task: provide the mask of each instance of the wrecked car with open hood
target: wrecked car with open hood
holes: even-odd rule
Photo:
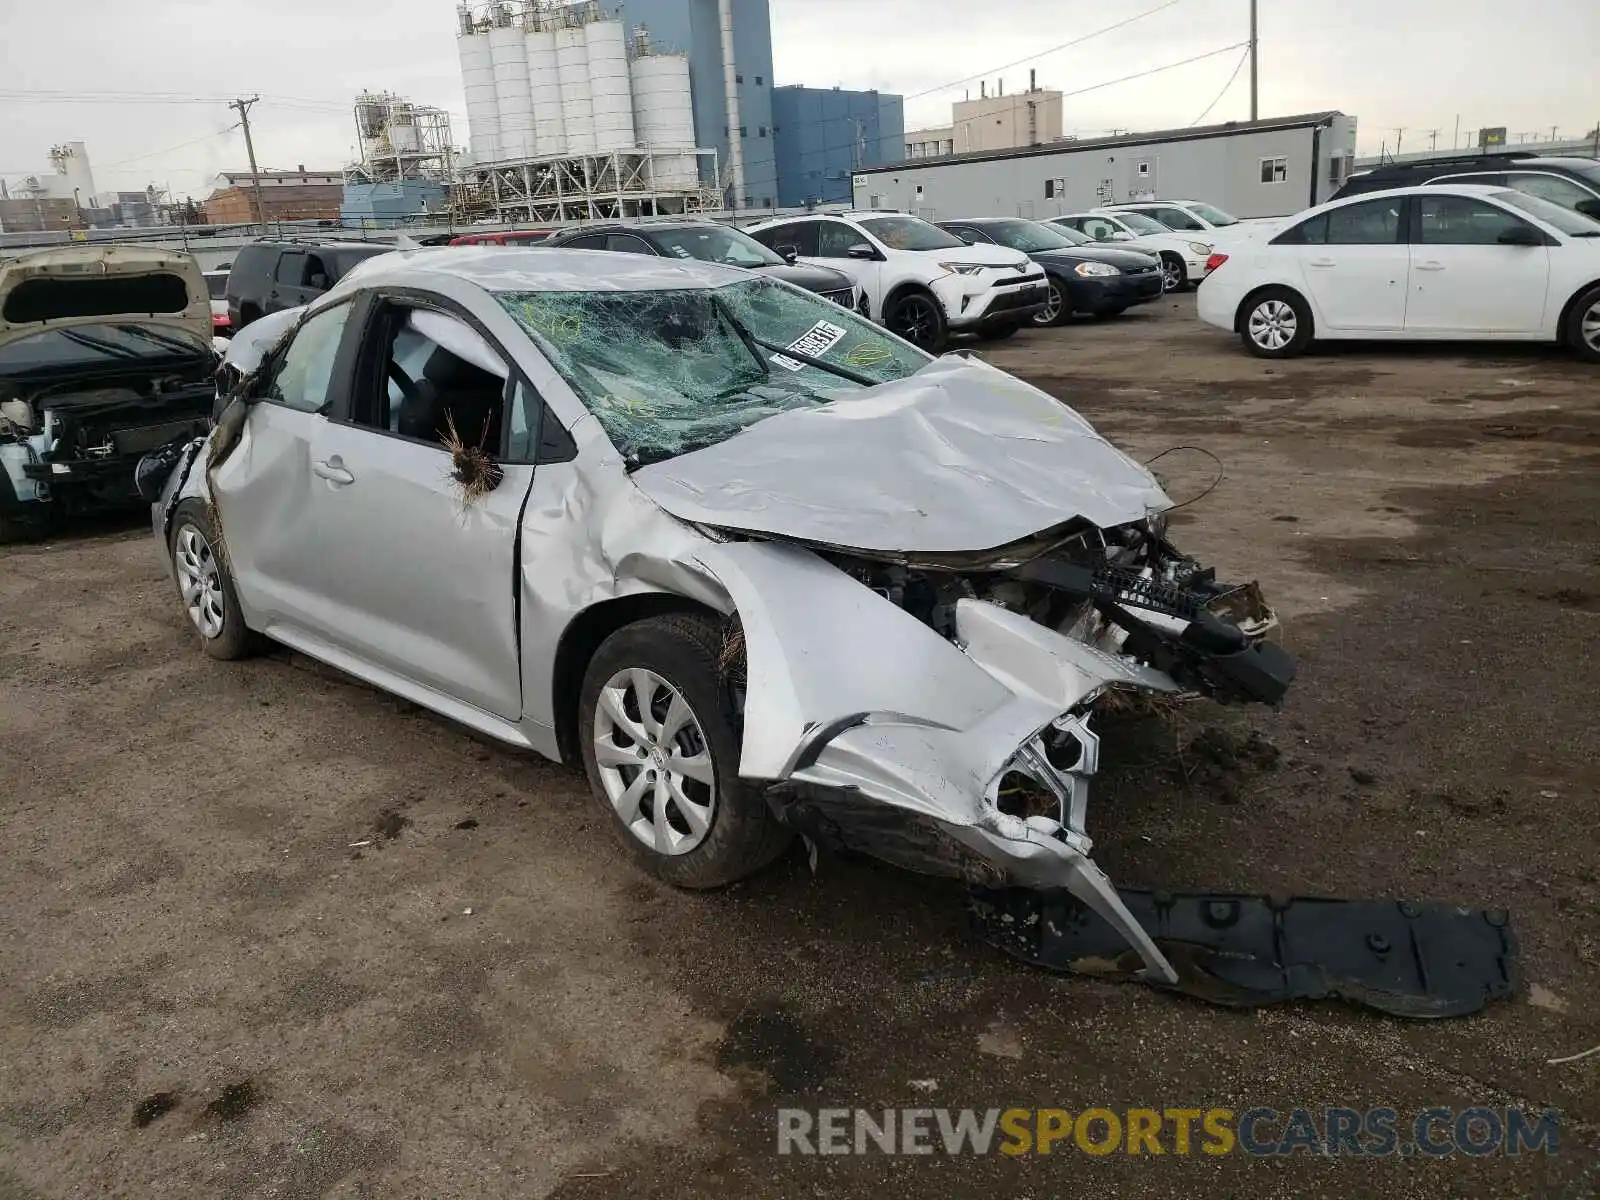
[[[1098,756],[1095,709],[1116,693],[1198,693],[1223,702],[1278,703],[1294,676],[1291,658],[1267,636],[1277,622],[1254,583],[1230,584],[1172,546],[1164,517],[1171,504],[1154,477],[1054,398],[970,356],[932,357],[833,304],[782,283],[716,265],[579,251],[465,253],[438,248],[375,259],[306,309],[244,377],[212,435],[189,445],[153,503],[155,534],[206,651],[230,659],[269,637],[505,742],[583,767],[619,838],[658,877],[688,887],[723,885],[770,862],[794,832],[977,884],[1066,890],[1117,928],[1155,980],[1173,970],[1091,858],[1086,806]]]
[[[73,513],[128,505],[138,500],[133,471],[142,457],[158,445],[205,431],[210,410],[216,361],[208,292],[198,264],[189,256],[173,250],[132,246],[67,246],[27,254],[0,266],[0,542],[42,527],[50,513]]]

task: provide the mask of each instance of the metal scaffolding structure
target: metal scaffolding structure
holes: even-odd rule
[[[559,222],[707,212],[720,210],[722,201],[715,188],[698,183],[664,183],[657,176],[658,163],[664,158],[679,159],[685,151],[674,149],[669,157],[644,147],[600,153],[573,155],[479,168],[480,182],[462,189],[458,202],[463,209],[503,221]],[[717,178],[715,149],[693,152],[710,160],[709,178]]]

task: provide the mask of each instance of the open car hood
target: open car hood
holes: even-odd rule
[[[209,293],[198,263],[189,255],[173,250],[136,246],[83,246],[58,247],[26,255],[0,265],[0,347],[38,332],[99,324],[134,323],[188,334],[202,351],[211,345],[212,321]]]
[[[632,475],[635,485],[671,515],[700,524],[888,555],[969,553],[999,548],[1080,517],[1102,528],[1133,522],[1172,505],[1150,472],[1107,442],[1077,413],[1041,391],[977,360],[951,357],[930,364],[910,377],[850,394],[819,408],[785,412],[764,419],[717,445],[641,468]]]

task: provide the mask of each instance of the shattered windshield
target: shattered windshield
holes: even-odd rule
[[[720,442],[778,412],[819,406],[876,384],[906,377],[932,358],[837,305],[773,279],[755,278],[714,288],[632,291],[498,293],[497,299],[534,340],[599,421],[615,447],[635,466],[658,461]]]

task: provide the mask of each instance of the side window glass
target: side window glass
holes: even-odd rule
[[[639,237],[629,234],[608,234],[606,249],[613,251],[628,253],[654,255],[655,251],[651,246]]]
[[[1163,208],[1156,211],[1155,215],[1161,222],[1176,230],[1195,231],[1205,230],[1205,226],[1194,217],[1183,210],[1175,208]]]
[[[1557,176],[1540,174],[1510,174],[1507,180],[1510,187],[1519,192],[1541,198],[1575,211],[1579,201],[1596,199],[1595,194],[1569,180]]]
[[[818,257],[818,221],[799,221],[764,232],[772,240],[764,240],[764,244],[781,254],[790,251],[801,257]]]
[[[1506,230],[1524,225],[1522,221],[1501,209],[1471,198],[1445,195],[1424,195],[1413,198],[1419,206],[1420,243],[1427,245],[1495,245]]]
[[[471,326],[452,316],[429,309],[395,308],[384,326],[388,332],[375,404],[357,405],[356,423],[419,440],[444,443],[453,432],[468,446],[481,446],[496,456],[500,454],[508,368],[498,354]]]
[[[854,228],[837,221],[818,222],[817,246],[813,253],[818,257],[829,258],[848,258],[850,246],[865,243],[867,239]]]
[[[320,256],[313,254],[307,254],[305,261],[303,280],[305,286],[324,292],[331,284],[329,273]]]
[[[325,407],[337,352],[350,311],[350,305],[346,303],[317,313],[300,326],[276,367],[262,398],[304,412],[318,412]]]
[[[299,250],[280,254],[274,277],[277,282],[299,287],[302,283],[306,255]]]
[[[1332,210],[1326,214],[1325,244],[1351,245],[1362,244],[1392,244],[1398,240],[1400,201],[1395,199],[1383,199],[1364,202]]]
[[[573,239],[566,243],[566,248],[593,250],[602,250],[606,248],[604,235],[585,235]]]
[[[1113,233],[1118,232],[1118,227],[1108,221],[1102,220],[1089,219],[1076,224],[1079,230],[1088,236],[1097,240],[1107,240]]]

